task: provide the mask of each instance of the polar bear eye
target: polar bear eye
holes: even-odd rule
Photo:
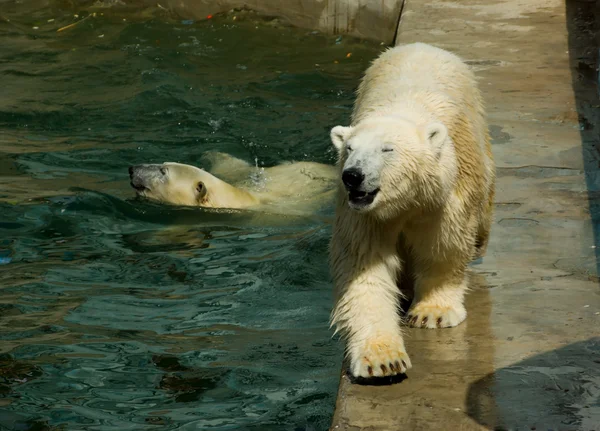
[[[393,148],[389,147],[384,147],[383,149],[382,147],[382,152],[393,152],[394,150]]]
[[[352,152],[353,150],[353,149],[349,144],[346,148],[346,149],[348,152]]]
[[[160,170],[160,172],[162,175],[166,175],[167,173],[167,169],[165,167],[161,167]]]

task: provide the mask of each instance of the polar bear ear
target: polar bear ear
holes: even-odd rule
[[[201,181],[199,181],[196,185],[196,191],[198,195],[198,199],[202,199],[206,196],[207,192],[207,189],[205,184]]]
[[[331,129],[330,136],[331,140],[334,145],[339,152],[350,135],[353,129],[352,127],[336,126]]]
[[[428,124],[425,129],[425,135],[427,140],[433,148],[437,151],[441,150],[442,147],[448,136],[448,131],[445,125],[441,123],[437,122],[433,122]]]

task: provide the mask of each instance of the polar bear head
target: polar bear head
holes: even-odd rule
[[[145,164],[129,167],[131,185],[136,191],[137,195],[161,202],[178,205],[197,206],[212,208],[244,208],[258,204],[258,199],[248,192],[230,185],[198,167],[177,163],[167,162],[162,164]]]
[[[450,192],[456,176],[457,164],[453,145],[446,128],[441,122],[433,121],[423,124],[417,124],[405,118],[392,116],[382,116],[363,120],[352,127],[335,126],[331,131],[331,139],[338,151],[342,182],[347,196],[348,205],[354,210],[362,212],[369,212],[381,218],[391,218],[407,210],[438,205]]]

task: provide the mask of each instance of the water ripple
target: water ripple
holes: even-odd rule
[[[127,14],[114,5],[59,34],[55,30],[87,16],[88,11],[9,2],[0,22],[0,73],[4,89],[0,120],[3,143],[0,157],[0,292],[0,429],[16,430],[57,429],[106,430],[178,429],[253,430],[326,430],[332,413],[342,352],[327,328],[332,299],[326,257],[333,208],[325,207],[315,216],[286,216],[248,212],[169,207],[133,199],[126,170],[130,164],[171,161],[201,165],[201,155],[209,149],[230,153],[262,168],[288,160],[335,161],[327,129],[348,120],[357,79],[380,48],[350,38],[337,45],[334,38],[281,25],[244,11],[200,23],[174,22],[158,9]],[[257,175],[257,187],[266,178]]]

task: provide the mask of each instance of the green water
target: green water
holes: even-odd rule
[[[328,202],[316,216],[300,218],[216,212],[164,206],[136,200],[128,183],[127,168],[130,164],[172,161],[197,165],[204,150],[223,151],[265,167],[287,160],[309,160],[330,163],[335,159],[327,136],[330,127],[348,120],[358,77],[381,46],[289,27],[248,14],[232,14],[193,24],[159,13],[144,16],[99,9],[97,15],[64,32],[56,30],[88,15],[92,10],[4,1],[0,8],[0,429],[19,430],[71,429],[76,430],[210,429],[219,430],[322,430],[328,427],[334,405],[343,348],[328,329],[331,289],[326,258],[332,208]]]

